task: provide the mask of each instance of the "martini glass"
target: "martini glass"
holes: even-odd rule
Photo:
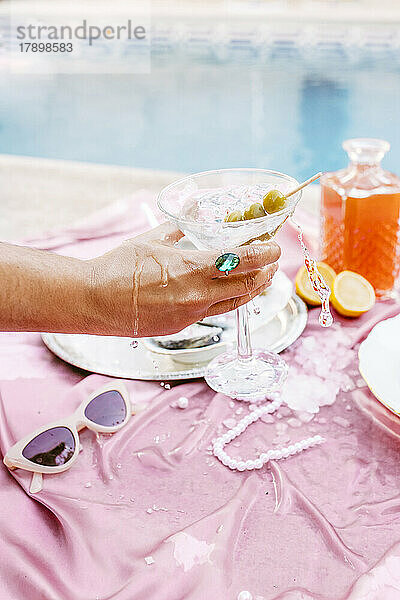
[[[260,240],[271,239],[287,219],[292,215],[301,196],[301,190],[288,198],[285,207],[278,212],[254,219],[234,222],[225,222],[224,218],[228,212],[237,209],[243,210],[255,202],[261,202],[264,195],[271,189],[277,189],[285,194],[297,187],[298,183],[294,178],[278,172],[260,169],[223,169],[190,175],[171,184],[161,191],[158,198],[158,207],[174,223],[198,250],[216,250],[215,258],[239,246]],[[237,342],[236,349],[222,353],[210,362],[206,370],[205,379],[211,388],[233,398],[254,402],[262,399],[281,388],[287,375],[288,369],[286,362],[277,354],[267,350],[269,341],[265,341],[266,348],[252,349],[249,325],[248,306],[244,305],[236,310],[237,332]]]

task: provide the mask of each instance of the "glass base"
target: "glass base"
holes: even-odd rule
[[[254,350],[251,359],[239,359],[236,352],[227,352],[218,356],[210,362],[206,370],[205,379],[208,385],[214,390],[235,399],[244,400],[250,402],[256,402],[264,399],[271,393],[281,390],[288,373],[288,365],[277,353],[260,350]]]

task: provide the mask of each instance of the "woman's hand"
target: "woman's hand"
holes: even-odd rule
[[[205,317],[224,313],[243,305],[268,287],[277,268],[276,262],[280,255],[280,247],[274,242],[260,243],[231,249],[241,258],[238,267],[227,276],[216,269],[215,262],[220,253],[216,251],[183,250],[174,246],[183,234],[170,224],[164,224],[146,233],[126,241],[122,245],[100,257],[86,262],[90,275],[90,302],[92,306],[91,333],[136,337],[171,334]]]

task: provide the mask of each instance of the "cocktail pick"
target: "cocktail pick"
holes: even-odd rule
[[[296,188],[285,194],[286,198],[287,198],[293,195],[311,183],[318,179],[322,176],[322,172],[319,172],[296,187]]]

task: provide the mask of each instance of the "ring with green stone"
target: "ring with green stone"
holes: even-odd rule
[[[227,275],[239,265],[240,261],[239,256],[233,253],[224,253],[216,259],[215,264],[216,268],[221,272],[225,273]]]

